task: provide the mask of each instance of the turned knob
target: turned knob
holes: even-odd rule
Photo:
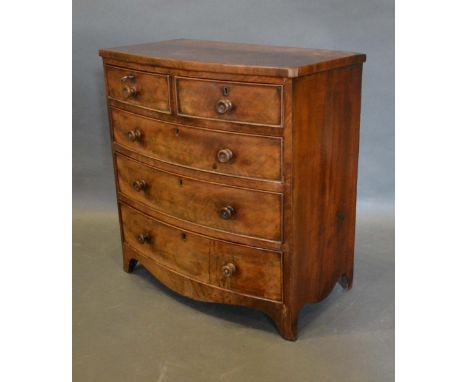
[[[216,104],[216,109],[217,113],[222,114],[224,114],[232,110],[233,106],[232,102],[230,100],[226,99],[220,99]]]
[[[121,77],[121,81],[124,82],[131,81],[135,81],[136,77],[135,75],[131,74],[129,75],[128,75]]]
[[[140,233],[137,237],[138,242],[141,244],[149,243],[150,241],[150,237],[149,233],[145,232],[144,233]]]
[[[135,98],[137,95],[137,91],[135,87],[133,86],[124,86],[122,90],[123,94],[123,97],[126,99]]]
[[[222,271],[224,276],[226,277],[230,277],[236,272],[236,268],[235,264],[231,263],[228,263],[222,267]]]
[[[134,190],[138,192],[143,191],[147,188],[147,183],[143,180],[135,180],[132,184]]]
[[[217,160],[221,163],[226,163],[230,161],[233,157],[233,152],[229,149],[222,149],[217,152]]]
[[[127,135],[129,140],[132,142],[139,141],[141,140],[142,134],[140,130],[136,129],[137,130],[130,130]]]
[[[220,211],[220,217],[223,219],[227,220],[234,216],[235,212],[235,209],[231,206],[225,206],[227,207],[223,207]]]

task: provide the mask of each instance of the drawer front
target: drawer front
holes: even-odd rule
[[[210,228],[247,236],[274,241],[281,241],[282,201],[281,194],[239,188],[201,181],[158,170],[120,155],[116,155],[116,162],[118,174],[118,186],[121,193],[132,199],[171,216]]]
[[[189,234],[183,231],[173,228],[148,217],[125,205],[121,204],[121,213],[124,241],[132,247],[171,269],[190,276],[204,282],[209,282],[209,241],[201,236]]]
[[[177,111],[179,115],[190,117],[234,122],[278,127],[282,126],[282,85],[271,85],[249,84],[233,82],[222,82],[207,80],[199,80],[176,77],[177,105]]]
[[[165,75],[153,74],[138,71],[123,69],[111,66],[106,66],[106,74],[109,97],[115,99],[135,105],[162,112],[170,113],[170,103],[169,76]]]
[[[282,300],[282,267],[281,253],[258,250],[253,250],[252,248],[233,245],[224,242],[216,241],[213,246],[213,250],[210,257],[210,283],[223,288],[246,294],[277,300]]]
[[[126,205],[120,204],[124,241],[139,252],[170,269],[174,270],[197,280],[240,293],[276,300],[282,300],[282,278],[281,253],[254,249],[212,239],[207,237],[184,231],[149,217]]]
[[[281,180],[281,162],[282,142],[280,138],[273,138],[230,133],[215,132],[173,124],[168,124],[115,109],[111,113],[115,142],[142,154],[164,161],[207,171],[231,175],[272,180]]]

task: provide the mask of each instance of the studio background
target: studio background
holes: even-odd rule
[[[74,375],[76,381],[155,380],[229,380],[281,380],[302,381],[314,374],[318,377],[317,381],[392,381],[394,373],[394,130],[394,2],[387,0],[322,0],[258,1],[116,0],[74,0],[73,5],[73,137],[74,279]],[[305,308],[300,320],[299,340],[294,345],[281,340],[271,323],[259,313],[244,309],[191,302],[172,294],[141,270],[130,276],[121,271],[120,244],[102,64],[98,49],[176,38],[201,39],[359,52],[368,54],[363,73],[356,254],[354,289],[348,293],[335,290],[322,305]],[[202,362],[200,367],[212,369],[212,375],[205,375],[201,368],[177,365],[177,357],[185,357],[190,364],[191,355],[209,343],[213,348],[202,353],[219,360],[209,365]],[[136,284],[144,289],[149,312],[139,315],[139,307],[144,298],[141,293],[121,297]],[[231,335],[248,326],[257,328],[244,337],[244,342],[233,345]],[[197,324],[206,323],[207,327],[188,328],[189,321],[177,321],[199,312]],[[169,310],[174,317],[160,328],[154,326]],[[224,362],[231,355],[239,368],[232,371]],[[131,300],[132,311],[125,310],[124,298]],[[246,352],[247,348],[262,350],[254,356]],[[163,347],[178,354],[164,354]],[[149,325],[143,333],[136,329]],[[173,344],[182,338],[179,348]]]

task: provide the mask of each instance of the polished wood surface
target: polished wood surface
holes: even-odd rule
[[[128,245],[161,265],[197,280],[244,294],[281,301],[281,253],[261,250],[211,239],[158,221],[124,204],[120,205],[123,224],[124,240]],[[145,236],[145,240],[140,239]]]
[[[298,305],[322,300],[331,290],[337,281],[342,281],[345,287],[351,288],[353,280],[353,269],[355,226],[357,173],[359,140],[361,79],[362,66],[357,65],[305,78],[296,81],[294,92],[297,123],[308,128],[299,130],[295,136],[295,164],[296,176],[293,182],[294,240],[298,253],[309,253],[299,258],[296,264],[298,277],[304,280],[303,294]],[[310,161],[305,162],[299,153],[308,150]]]
[[[129,273],[138,261],[164,284],[178,293],[197,300],[247,306],[261,310],[271,317],[283,337],[290,340],[297,339],[297,320],[304,304],[318,302],[324,299],[338,282],[346,289],[352,288],[353,275],[362,65],[366,55],[308,49],[268,47],[190,40],[177,40],[100,51],[106,72],[109,117],[122,238],[124,269]],[[138,90],[147,88],[146,99]]]
[[[224,303],[229,304],[242,305],[255,308],[264,312],[274,319],[277,323],[281,322],[282,318],[287,312],[282,302],[239,293],[219,287],[195,279],[168,268],[161,264],[155,261],[153,257],[149,257],[131,247],[124,242],[123,245],[123,267],[126,272],[131,272],[138,261],[162,282],[171,289],[178,293],[200,301]]]
[[[285,256],[285,284],[284,291],[289,314],[281,316],[281,322],[277,324],[283,331],[283,336],[294,339],[297,337],[297,323],[300,312],[305,304],[320,302],[328,296],[338,281],[346,290],[352,287],[353,278],[357,175],[361,81],[362,65],[354,65],[348,67],[299,78],[293,82],[293,106],[291,111],[294,116],[294,134],[287,140],[286,149],[288,160],[290,155],[292,175],[290,179],[291,194],[290,205],[285,202],[286,216],[292,220],[290,224],[285,224],[285,240],[291,243],[293,250]]]
[[[134,208],[144,212],[153,217],[159,220],[178,227],[183,230],[191,231],[199,234],[208,236],[217,239],[227,241],[233,241],[234,236],[231,232],[218,230],[195,223],[190,222],[168,214],[137,201],[133,198],[118,192],[118,199],[124,203]],[[285,243],[277,241],[273,241],[250,236],[246,236],[235,234],[235,242],[237,243],[259,248],[275,251],[282,251],[286,247]]]
[[[216,241],[214,245],[212,253],[210,257],[210,283],[214,285],[241,293],[276,300],[282,300],[281,253],[275,252],[254,250],[251,248],[243,246],[235,246],[224,242]],[[230,274],[228,270],[232,271]]]
[[[233,122],[241,122],[261,125],[281,127],[282,121],[282,86],[246,84],[225,81],[197,80],[176,77],[176,93],[177,113],[183,116],[215,120],[225,120]]]
[[[194,128],[179,124],[170,124],[157,120],[144,117],[118,109],[111,109],[114,142],[144,155],[163,161],[211,172],[254,178],[276,180],[281,181],[282,139],[276,138],[210,131]]]
[[[263,75],[289,77],[303,76],[320,71],[328,70],[365,61],[365,55],[359,53],[343,52],[320,49],[310,49],[221,42],[184,39],[173,40],[120,47],[100,50],[100,55],[105,58],[115,59],[176,69],[195,70],[210,72],[218,72],[253,75]]]
[[[207,227],[242,235],[272,240],[281,241],[281,231],[282,199],[281,194],[262,192],[201,181],[176,174],[158,170],[142,164],[121,155],[116,155],[116,164],[118,175],[118,186],[119,192],[133,199],[172,216]],[[225,207],[230,207],[234,210],[230,216],[223,216]],[[264,220],[268,221],[268,224],[257,224]],[[141,188],[140,183],[145,184]]]
[[[181,273],[192,277],[200,281],[209,282],[210,278],[209,273],[210,269],[209,262],[210,241],[202,236],[193,235],[183,230],[179,230],[150,218],[134,209],[123,204],[120,206],[123,224],[124,240],[127,244],[149,257],[153,258],[156,262]],[[139,239],[140,234],[146,234],[150,237],[146,242],[142,243]]]
[[[170,112],[169,78],[165,75],[157,75],[133,70],[123,69],[111,66],[106,66],[106,72],[108,88],[108,96],[119,101],[132,104],[138,106],[163,112]]]

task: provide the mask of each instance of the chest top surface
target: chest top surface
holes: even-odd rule
[[[315,49],[282,47],[210,41],[185,39],[172,40],[119,47],[100,50],[100,55],[105,58],[159,66],[176,69],[231,73],[245,75],[259,75],[285,77],[297,77],[340,67],[364,62],[366,58],[365,54],[348,52]]]

